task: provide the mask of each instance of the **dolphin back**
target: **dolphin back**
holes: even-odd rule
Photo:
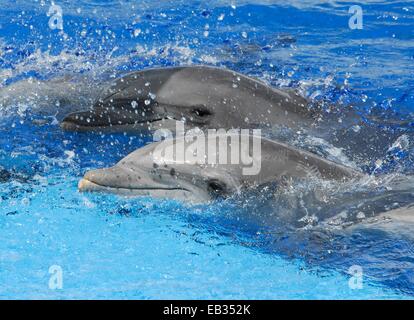
[[[310,177],[331,180],[344,181],[361,177],[364,175],[361,172],[355,169],[323,158],[315,154],[302,150],[296,148],[277,141],[269,140],[262,137],[262,170],[264,170],[263,174],[269,177],[276,175],[299,177]]]

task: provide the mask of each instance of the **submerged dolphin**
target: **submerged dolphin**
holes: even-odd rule
[[[131,196],[147,195],[157,197],[200,202],[212,200],[217,197],[226,197],[253,186],[263,185],[267,183],[289,181],[317,176],[322,179],[344,181],[362,175],[355,170],[321,158],[311,153],[299,150],[279,142],[268,140],[257,136],[228,133],[217,133],[202,140],[205,145],[204,149],[199,146],[195,152],[193,142],[181,137],[150,144],[133,152],[119,162],[114,167],[89,171],[79,183],[79,190],[105,192]],[[185,157],[181,157],[173,150],[178,150],[179,145],[183,147]],[[243,169],[255,167],[260,169],[247,173]],[[198,158],[198,152],[203,149],[207,154]],[[237,154],[242,159],[250,159],[250,161],[237,162]],[[196,153],[196,161],[190,157]],[[203,159],[211,159],[214,161],[203,161]]]
[[[306,108],[308,101],[293,91],[283,91],[269,86],[264,83],[228,69],[206,66],[186,66],[143,70],[131,73],[117,80],[105,90],[90,110],[72,113],[65,118],[61,124],[63,129],[81,131],[118,131],[125,132],[144,131],[162,128],[173,128],[175,121],[184,121],[188,127],[211,128],[255,128],[262,126],[278,125],[290,128],[298,128],[311,125],[315,120],[311,112]]]

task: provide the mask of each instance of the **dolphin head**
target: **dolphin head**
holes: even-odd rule
[[[224,198],[239,191],[243,183],[238,167],[230,165],[201,165],[178,160],[175,155],[170,157],[166,155],[169,148],[175,148],[177,142],[176,138],[164,141],[152,143],[131,153],[114,166],[109,168],[93,170],[86,173],[79,183],[79,190],[83,192],[99,192],[112,193],[125,196],[148,196],[159,198],[173,199],[196,203],[207,202],[219,198]],[[163,154],[162,159],[157,158],[157,154]]]
[[[91,109],[70,114],[64,119],[61,125],[65,130],[88,131],[121,131],[126,132],[155,130],[161,128],[173,129],[176,121],[182,121],[189,127],[212,128],[231,128],[256,127],[267,123],[287,125],[295,116],[282,112],[278,112],[280,107],[294,111],[298,106],[303,107],[306,102],[303,98],[271,88],[258,81],[229,70],[204,66],[194,66],[190,67],[182,67],[151,69],[135,72],[118,79],[107,89],[103,93]]]
[[[61,123],[61,127],[66,130],[75,131],[127,131],[144,129],[163,120],[169,120],[165,111],[165,107],[157,102],[155,94],[159,88],[160,84],[168,75],[160,69],[159,73],[152,70],[149,72],[139,72],[129,75],[117,80],[102,92],[91,108],[81,111],[72,113],[66,116]]]
[[[168,198],[193,202],[204,202],[219,198],[224,198],[252,187],[280,181],[286,178],[291,179],[325,179],[343,181],[360,175],[351,169],[326,160],[307,152],[299,150],[275,141],[268,140],[256,135],[239,134],[234,132],[210,134],[206,137],[201,130],[201,134],[170,139],[152,143],[131,153],[113,167],[106,169],[100,169],[87,172],[79,184],[79,191],[93,191],[113,193],[130,196],[140,196],[145,195],[155,197]]]

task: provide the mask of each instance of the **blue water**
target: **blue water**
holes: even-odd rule
[[[243,218],[244,209],[227,202],[195,207],[176,202],[142,198],[129,200],[105,195],[85,195],[77,192],[77,182],[88,169],[110,166],[132,151],[148,142],[148,137],[68,133],[60,130],[52,112],[45,115],[36,102],[21,98],[19,103],[1,106],[0,115],[0,298],[48,298],[227,299],[231,298],[266,299],[290,298],[295,299],[368,299],[385,298],[412,299],[414,295],[414,243],[410,225],[391,231],[375,226],[336,230],[294,229],[276,225],[270,230]],[[363,30],[352,30],[348,26],[350,4],[339,1],[195,1],[78,1],[59,1],[63,14],[63,31],[49,29],[48,1],[0,1],[0,90],[29,78],[45,80],[82,74],[88,79],[91,88],[106,79],[116,77],[128,71],[154,66],[201,64],[224,66],[261,79],[275,86],[292,87],[314,100],[337,106],[333,113],[340,114],[343,106],[354,105],[367,125],[385,135],[383,142],[386,152],[362,153],[354,157],[346,150],[340,155],[322,151],[341,160],[347,159],[366,172],[398,173],[408,176],[414,173],[414,1],[361,1],[363,12]],[[364,269],[362,289],[351,289],[348,269],[355,264]],[[62,288],[49,288],[49,267],[60,265],[63,279]],[[266,209],[247,203],[244,207],[264,213]],[[38,119],[48,120],[40,125]]]

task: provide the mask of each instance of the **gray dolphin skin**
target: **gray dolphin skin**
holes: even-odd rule
[[[394,222],[398,222],[406,224],[414,224],[414,205],[410,205],[396,209],[391,210],[386,212],[382,214],[378,217],[379,223],[384,222],[380,220],[382,219],[383,220],[391,220]]]
[[[205,138],[205,150],[212,150],[206,152],[208,159],[214,160],[197,163],[191,162],[186,156],[179,161],[176,154],[168,151],[176,150],[177,146],[182,143],[185,155],[194,154],[191,142],[177,138],[151,143],[131,153],[111,168],[88,171],[79,183],[79,190],[89,192],[103,192],[129,196],[147,196],[174,199],[198,203],[209,201],[219,197],[226,197],[251,187],[284,180],[315,178],[315,174],[318,178],[339,181],[345,181],[361,176],[360,172],[321,158],[311,153],[299,150],[278,142],[265,139],[258,136],[247,135],[248,143],[239,143],[237,148],[237,141],[242,141],[243,135],[216,133]],[[249,175],[244,174],[243,168],[255,165],[260,169]],[[237,164],[231,158],[235,153],[240,155],[239,159],[251,159]],[[218,158],[225,154],[227,155],[227,160],[222,161]],[[217,146],[211,149],[207,146]]]
[[[64,118],[61,124],[62,129],[72,131],[139,132],[163,128],[172,129],[175,125],[175,121],[183,121],[188,127],[211,128],[255,128],[262,126],[278,125],[290,128],[298,128],[304,125],[310,126],[315,120],[310,111],[306,108],[308,101],[293,91],[283,91],[269,86],[264,83],[228,69],[206,66],[186,66],[143,70],[131,73],[115,81],[104,91],[91,109],[70,114]]]

